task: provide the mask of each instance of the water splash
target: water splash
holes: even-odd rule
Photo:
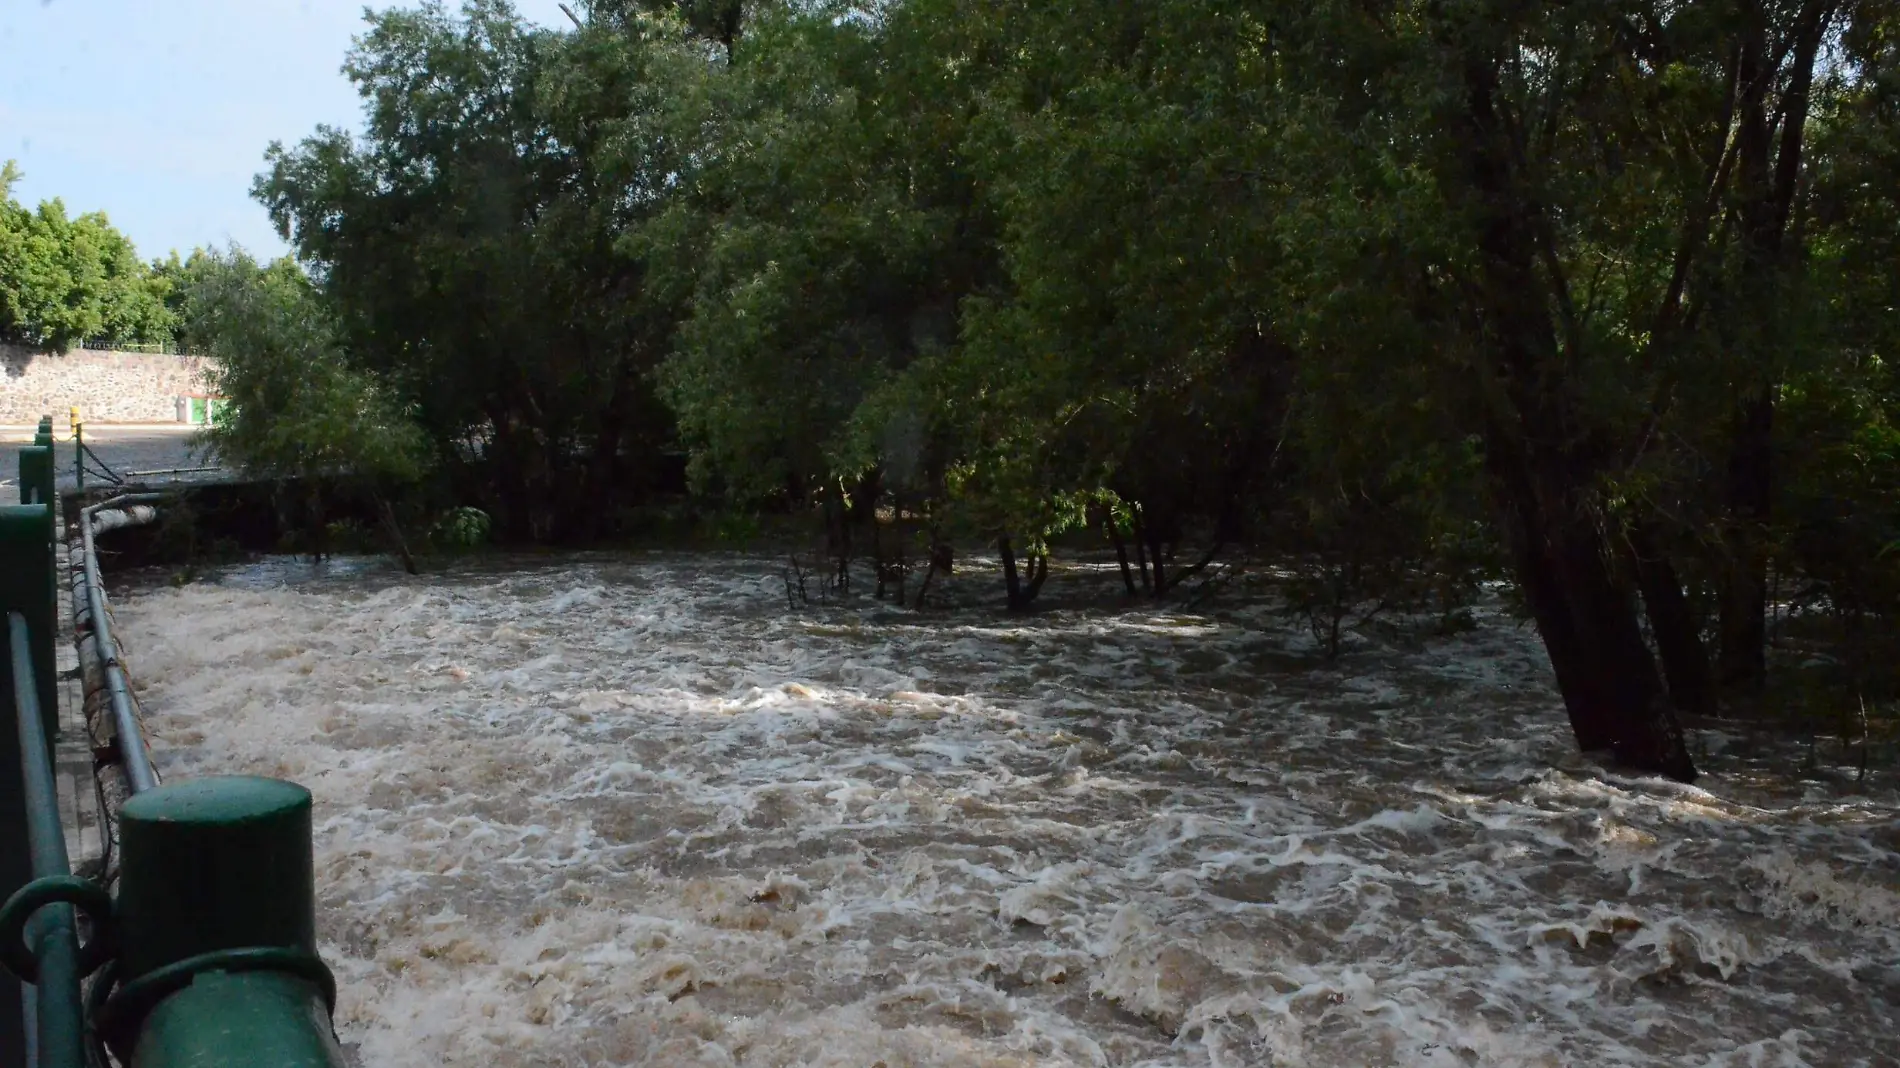
[[[1362,645],[1340,669],[1313,666],[1308,639],[1253,602],[1216,615],[1074,609],[1014,620],[974,609],[928,619],[865,604],[788,614],[775,561],[655,555],[518,562],[517,570],[402,579],[356,563],[340,578],[241,568],[211,583],[136,592],[119,611],[165,772],[256,773],[296,778],[316,794],[321,947],[343,983],[338,1026],[371,1065],[1675,1065],[1888,1065],[1900,1012],[1900,838],[1892,793],[1839,798],[1718,756],[1697,788],[1603,772],[1574,755],[1533,633],[1493,615],[1465,636],[1414,648]]]

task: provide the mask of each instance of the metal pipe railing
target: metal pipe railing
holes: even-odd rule
[[[223,471],[222,467],[215,465],[203,465],[205,466],[147,470],[129,470],[122,473],[125,478],[130,479],[161,475],[197,474],[201,473]]]
[[[83,583],[92,644],[103,674],[119,750],[119,761],[129,789],[135,795],[159,785],[144,740],[117,644],[113,639],[106,611],[107,600],[100,574],[94,542],[94,518],[99,512],[129,504],[145,503],[165,499],[163,494],[143,493],[119,495],[81,509],[79,523],[82,548]]]
[[[28,1025],[28,1063],[43,1068],[82,1068],[86,1063],[80,956],[72,906],[63,902],[42,905],[26,923],[24,944],[36,963]],[[71,876],[51,757],[51,741],[45,734],[35,676],[30,636],[26,618],[16,611],[6,614],[10,645],[14,705],[27,817],[27,840],[34,880]]]
[[[153,509],[127,506],[162,499],[159,494],[126,494],[79,510],[77,560],[69,560],[81,664],[91,692],[108,692],[119,751],[118,766],[132,795],[118,807],[120,866],[116,899],[102,883],[70,874],[50,741],[59,729],[53,718],[54,525],[50,502],[0,509],[0,676],[11,682],[12,708],[0,691],[0,728],[10,712],[16,725],[0,737],[0,1068],[102,1068],[114,1061],[135,1068],[342,1068],[347,1063],[331,1024],[336,994],[334,978],[316,951],[310,793],[293,783],[257,778],[212,778],[158,787],[111,624],[93,536],[100,529],[151,521]],[[98,971],[83,1002],[78,982]]]

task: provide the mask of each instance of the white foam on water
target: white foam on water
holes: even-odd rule
[[[1783,850],[1748,858],[1743,863],[1747,869],[1762,876],[1764,908],[1774,915],[1822,922],[1834,927],[1879,929],[1892,936],[1900,936],[1900,890],[1842,877],[1825,863],[1799,861]]]
[[[164,772],[176,776],[250,772],[297,779],[315,794],[321,948],[343,982],[337,1025],[369,1065],[1128,1065],[1887,1065],[1900,1016],[1900,863],[1892,792],[1814,801],[1811,785],[1726,772],[1719,754],[1697,788],[1607,773],[1575,755],[1534,633],[1486,609],[1477,630],[1420,648],[1387,647],[1369,635],[1336,667],[1301,658],[1298,630],[1255,602],[1214,613],[1058,610],[1016,619],[973,608],[928,618],[865,603],[787,613],[776,561],[729,556],[586,557],[410,579],[364,572],[283,588],[249,573],[126,596],[119,612]]]

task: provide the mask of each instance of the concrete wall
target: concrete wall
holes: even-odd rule
[[[77,404],[86,423],[181,422],[177,397],[207,392],[205,377],[208,361],[195,357],[110,351],[77,350],[59,355],[37,354],[28,349],[0,344],[0,425],[34,424],[44,413],[53,415],[57,426],[65,427],[68,409]]]

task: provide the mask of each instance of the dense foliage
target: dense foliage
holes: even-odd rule
[[[207,354],[214,358],[214,386],[228,404],[222,416],[205,433],[206,444],[228,464],[246,472],[304,486],[315,532],[324,531],[324,491],[339,478],[366,484],[409,567],[413,570],[390,495],[422,478],[431,454],[423,433],[380,380],[356,367],[341,352],[336,321],[303,270],[287,258],[263,266],[239,250],[224,254],[199,252],[184,273],[184,321],[207,342]]]
[[[1293,565],[1289,594],[1334,649],[1349,622],[1381,603],[1452,605],[1488,567],[1502,569],[1546,642],[1579,743],[1641,767],[1693,777],[1678,718],[1749,706],[1769,683],[1769,617],[1803,608],[1862,636],[1890,631],[1900,600],[1900,384],[1894,379],[1900,214],[1900,10],[1877,0],[1273,3],[758,0],[679,3],[594,0],[571,32],[529,28],[500,0],[374,14],[347,66],[368,107],[363,136],[327,130],[272,155],[256,190],[314,278],[349,364],[410,407],[448,475],[517,538],[589,538],[615,503],[639,499],[668,449],[687,451],[695,491],[733,505],[814,510],[838,555],[866,546],[977,535],[1001,547],[1011,607],[1035,600],[1053,547],[1090,531],[1119,552],[1130,595],[1167,596],[1208,562],[1175,547],[1269,549]],[[1892,673],[1857,672],[1861,699],[1891,698]]]
[[[171,296],[171,276],[160,266],[149,266],[139,261],[132,243],[99,212],[69,217],[61,200],[45,201],[32,211],[12,198],[12,189],[21,174],[11,160],[0,167],[0,340],[58,352],[80,342],[150,343],[170,341],[178,322]]]

